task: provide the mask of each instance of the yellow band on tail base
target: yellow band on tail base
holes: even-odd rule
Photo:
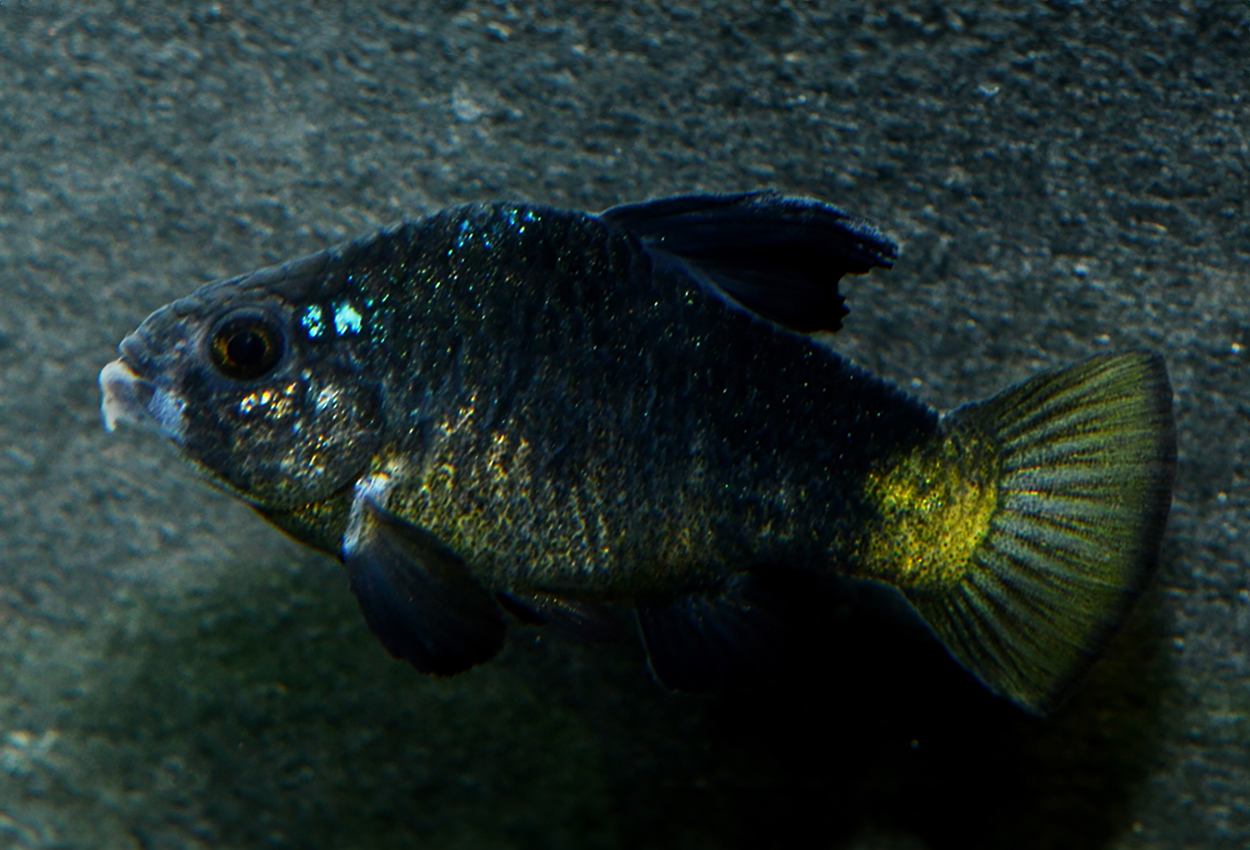
[[[998,458],[994,444],[973,431],[944,433],[870,473],[865,486],[865,502],[877,515],[859,549],[857,573],[904,589],[933,590],[958,584],[968,568],[971,556],[989,530],[991,518],[997,506]]]
[[[874,577],[897,585],[954,658],[996,692],[1036,715],[1051,711],[1102,652],[1154,572],[1170,502],[1176,455],[1171,390],[1162,358],[1146,351],[1096,357],[1064,369],[1043,373],[984,402],[966,406],[945,418],[951,437],[933,457],[923,451],[877,477],[869,488],[887,526],[901,536],[899,541],[874,540],[867,548]],[[975,466],[977,440],[993,440],[997,471]],[[962,435],[971,435],[971,450],[961,452]],[[945,452],[953,458],[947,473],[939,462]],[[968,483],[994,480],[993,488]],[[922,475],[923,487],[908,478]]]

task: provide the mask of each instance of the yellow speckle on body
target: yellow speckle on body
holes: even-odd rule
[[[509,439],[507,434],[498,431],[491,437],[491,446],[487,454],[485,465],[486,470],[495,485],[502,486],[508,482],[509,478],[508,466],[516,462],[513,458],[508,456]],[[517,455],[522,454],[518,450]]]
[[[998,503],[998,456],[990,441],[968,434],[942,434],[900,457],[894,458],[869,474],[865,487],[866,502],[878,515],[859,547],[860,571],[867,577],[882,580],[906,590],[948,586],[958,582],[966,571],[973,552],[985,536]]]

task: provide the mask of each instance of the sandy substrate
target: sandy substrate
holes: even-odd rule
[[[1232,0],[1101,3],[390,2],[174,3],[5,0],[0,7],[0,847],[82,848],[279,847],[790,847],[806,834],[833,848],[1244,848],[1250,845],[1250,520],[1247,515],[1250,336],[1250,5]],[[652,686],[633,642],[600,649],[521,629],[498,662],[453,680],[428,680],[389,660],[364,627],[338,565],[282,537],[233,500],[207,490],[150,434],[102,431],[94,378],[120,338],[154,308],[208,280],[297,256],[395,220],[466,200],[508,198],[590,209],[679,192],[769,188],[831,200],[872,219],[904,245],[896,270],[847,283],[850,315],[837,347],[943,409],[1093,352],[1144,346],[1166,354],[1176,393],[1181,458],[1175,505],[1157,584],[1088,686],[1051,721],[1032,721],[985,694],[918,634],[871,619],[849,597],[827,612],[832,650],[814,653],[795,680],[763,693],[708,700],[669,698]]]

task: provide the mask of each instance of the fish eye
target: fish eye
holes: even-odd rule
[[[263,314],[251,312],[241,315],[228,316],[219,323],[213,333],[209,356],[218,370],[227,377],[242,381],[250,381],[261,377],[270,372],[280,360],[284,351],[284,342],[282,330],[272,318]]]

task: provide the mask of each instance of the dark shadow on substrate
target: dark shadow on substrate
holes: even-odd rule
[[[710,747],[706,787],[678,791],[666,801],[677,821],[697,810],[715,829],[719,846],[750,848],[810,846],[811,836],[825,836],[823,847],[849,846],[860,832],[912,835],[930,848],[1101,848],[1132,825],[1127,821],[1130,798],[1154,762],[1164,730],[1162,694],[1172,681],[1157,594],[1150,594],[1081,689],[1048,720],[1033,718],[992,696],[953,662],[923,628],[900,622],[891,591],[847,585],[832,590],[831,641],[816,649],[799,676],[766,691],[720,698],[709,704],[701,735]]]
[[[518,628],[501,658],[460,678],[433,680],[389,659],[369,634],[336,566],[312,556],[296,568],[239,568],[240,584],[144,612],[147,631],[119,639],[114,649],[120,675],[86,700],[76,715],[82,730],[104,741],[98,769],[135,792],[134,834],[148,847],[174,843],[187,832],[213,845],[321,847],[794,847],[823,835],[824,847],[844,847],[864,829],[915,836],[931,848],[1098,848],[1124,829],[1128,798],[1151,764],[1162,730],[1160,693],[1169,681],[1156,601],[1150,597],[1081,692],[1050,720],[1034,720],[987,693],[877,589],[838,583],[804,594],[810,622],[821,624],[778,683],[713,698],[668,697],[650,682],[633,636],[614,646],[582,646],[555,634]]]

